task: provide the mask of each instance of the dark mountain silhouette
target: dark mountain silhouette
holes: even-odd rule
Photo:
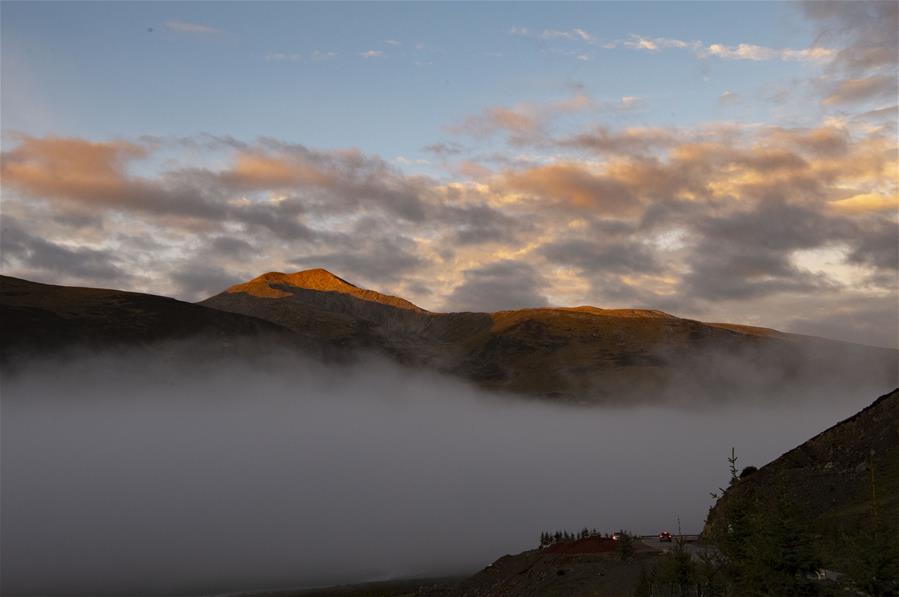
[[[118,347],[150,346],[161,343],[201,338],[211,352],[229,352],[236,349],[235,341],[257,344],[260,339],[290,346],[301,346],[297,335],[273,323],[238,314],[224,312],[165,297],[117,290],[71,287],[42,284],[0,275],[0,319],[3,329],[0,357],[4,362],[36,356],[52,354],[67,349],[114,349]]]

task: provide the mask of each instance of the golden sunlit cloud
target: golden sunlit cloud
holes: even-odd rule
[[[870,212],[891,212],[895,214],[899,213],[899,197],[895,196],[886,196],[873,193],[861,194],[839,200],[834,200],[827,203],[829,207],[837,211],[852,214],[858,214]]]

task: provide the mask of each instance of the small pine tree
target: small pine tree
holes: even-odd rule
[[[782,479],[777,488],[775,498],[763,508],[755,508],[750,518],[750,528],[743,561],[738,563],[742,569],[742,579],[746,589],[764,595],[810,595],[815,593],[817,588],[812,578],[821,565],[821,561],[816,552],[814,539],[808,529],[808,525],[796,503],[788,493]]]
[[[843,536],[842,541],[847,553],[846,573],[856,586],[873,597],[886,597],[899,595],[899,528],[890,528],[896,525],[885,522],[879,515],[875,469],[872,457],[869,462],[871,500],[867,519],[863,521],[856,535]]]
[[[698,581],[696,566],[684,540],[679,536],[675,541],[671,551],[660,556],[654,572],[652,583],[653,595],[661,595],[673,597],[685,597],[696,594],[703,595],[700,591],[701,586]]]
[[[615,547],[618,558],[622,561],[629,561],[633,558],[635,553],[634,540],[630,533],[626,532],[620,532]]]
[[[645,566],[641,566],[637,584],[634,590],[634,597],[653,597],[654,594],[653,589],[653,582],[652,575],[647,570]]]
[[[695,572],[697,591],[697,595],[703,597],[721,597],[726,594],[726,580],[724,576],[724,569],[723,561],[718,553],[706,550],[702,550],[698,555],[695,566]]]

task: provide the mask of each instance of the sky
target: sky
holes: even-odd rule
[[[899,204],[897,194],[897,3],[675,2],[519,3],[173,3],[3,2],[0,67],[2,138],[0,237],[3,273],[43,282],[119,288],[198,300],[263,273],[323,267],[358,285],[404,297],[432,311],[493,310],[554,305],[653,308],[696,319],[750,324],[896,348],[899,325]]]

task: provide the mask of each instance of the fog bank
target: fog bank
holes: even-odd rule
[[[711,501],[708,493],[726,483],[728,451],[735,445],[741,465],[761,465],[870,403],[888,388],[862,388],[846,394],[712,406],[677,411],[670,408],[581,408],[490,396],[460,382],[372,360],[346,368],[329,367],[287,356],[254,364],[246,362],[165,363],[140,352],[32,365],[2,379],[2,584],[3,594],[197,594],[474,571],[504,554],[535,547],[540,531],[588,526],[607,531],[623,528],[644,534],[675,528],[679,517],[685,532],[698,532]]]

